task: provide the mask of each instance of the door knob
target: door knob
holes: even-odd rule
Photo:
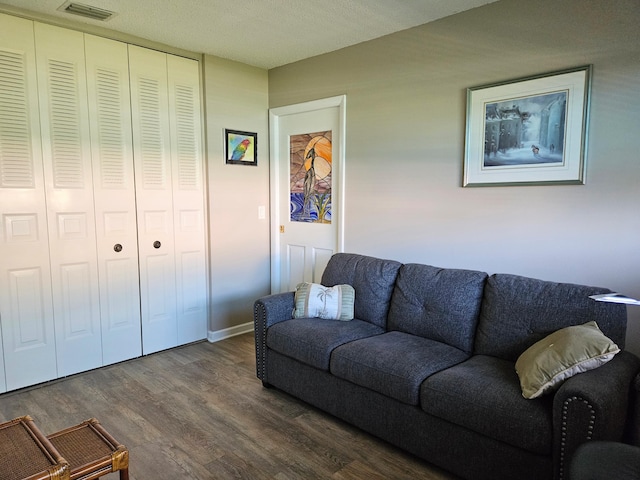
[[[115,244],[113,248],[115,252],[121,252],[123,248],[121,244],[117,243],[118,244]]]
[[[157,249],[159,249],[161,247],[161,243],[160,241],[156,241],[153,243],[153,247]]]

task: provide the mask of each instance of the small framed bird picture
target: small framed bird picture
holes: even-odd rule
[[[251,166],[257,166],[257,133],[225,129],[225,152],[226,164],[246,165]]]

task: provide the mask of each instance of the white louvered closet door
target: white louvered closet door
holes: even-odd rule
[[[85,35],[85,48],[93,170],[101,317],[103,356],[103,365],[111,364],[142,355],[140,312],[137,231],[131,124],[131,117],[127,44],[91,35]]]
[[[177,323],[175,249],[170,130],[166,54],[129,45],[130,76],[136,194],[140,274],[143,353],[147,354],[172,347],[177,345],[178,329]]]
[[[102,366],[102,355],[93,188],[83,37],[81,33],[35,22],[36,54],[46,197],[48,216],[51,270],[52,277],[58,368],[58,375],[63,376]]]
[[[0,221],[0,329],[2,340],[0,348],[0,391],[11,390],[52,379],[57,376],[49,255],[37,92],[33,22],[0,14]]]
[[[172,166],[177,286],[177,304],[178,344],[184,344],[206,338],[208,325],[207,310],[207,274],[206,257],[203,165],[202,154],[199,72],[198,62],[168,54],[167,59],[172,150]]]

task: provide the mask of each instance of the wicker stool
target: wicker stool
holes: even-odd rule
[[[97,419],[93,418],[80,424],[50,435],[47,438],[69,463],[70,469],[70,480],[93,480],[112,472],[120,471],[120,480],[129,480],[128,465],[128,451],[125,446],[120,444],[102,427]]]
[[[51,443],[39,430],[31,418],[27,415],[5,423],[0,424],[0,479],[5,480],[66,480],[70,478],[69,466],[67,462],[59,453]]]

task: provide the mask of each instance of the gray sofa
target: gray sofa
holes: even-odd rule
[[[350,284],[355,288],[355,318],[349,322],[312,318],[293,318],[294,291],[258,298],[254,307],[257,375],[264,385],[278,388],[403,449],[468,480],[568,479],[571,456],[581,444],[590,440],[620,441],[624,438],[632,382],[640,367],[640,359],[624,350],[603,366],[567,379],[556,391],[532,400],[524,398],[514,366],[519,355],[537,341],[560,328],[596,321],[603,333],[624,348],[626,328],[626,307],[591,300],[587,296],[608,291],[602,288],[544,281],[520,276],[402,263],[342,252],[331,257],[322,277],[322,285]]]

